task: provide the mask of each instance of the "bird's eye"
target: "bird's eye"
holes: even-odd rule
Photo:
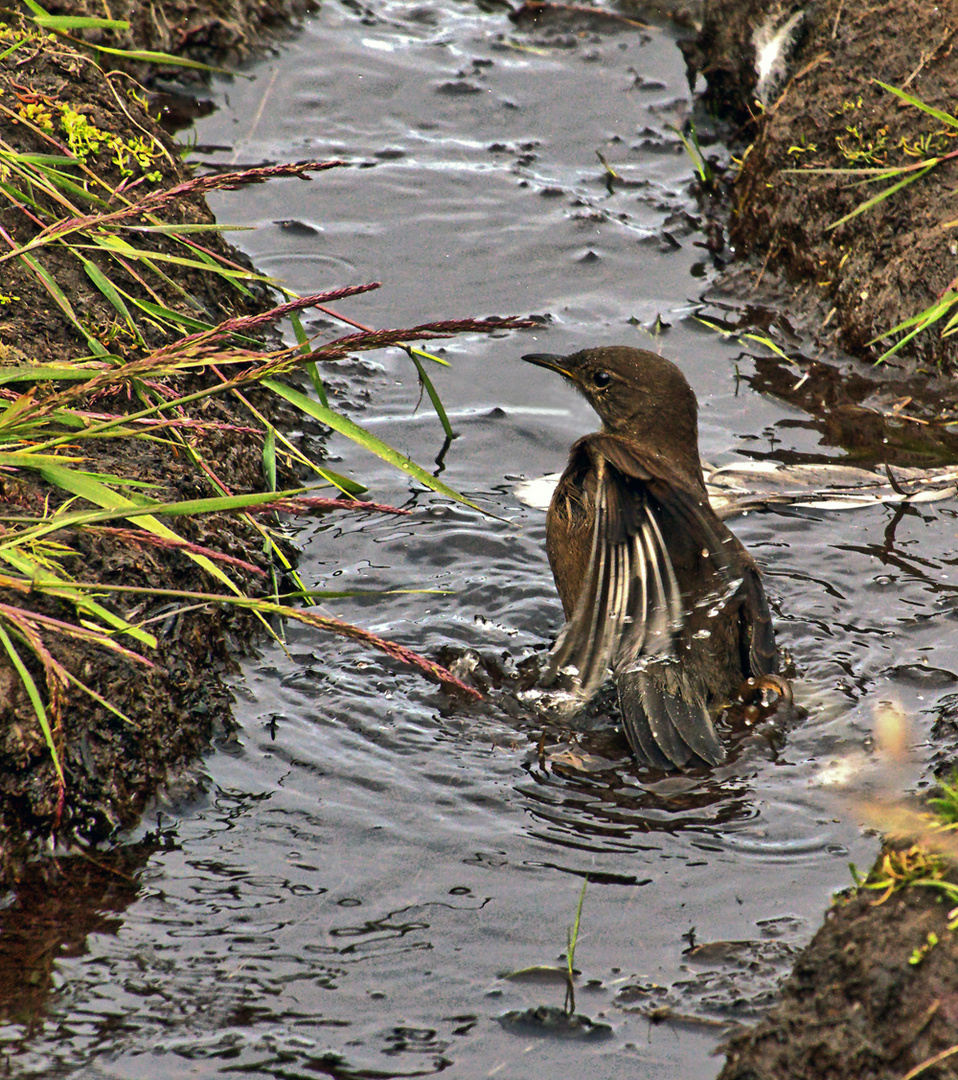
[[[604,388],[610,384],[611,376],[609,372],[602,370],[594,373],[592,379],[595,386],[599,388]]]

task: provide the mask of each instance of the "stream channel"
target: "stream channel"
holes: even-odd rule
[[[780,508],[730,522],[762,566],[782,645],[794,659],[804,720],[742,736],[726,766],[665,779],[638,768],[608,720],[577,736],[546,722],[507,685],[481,706],[459,703],[381,656],[298,625],[287,627],[289,655],[267,643],[234,680],[238,730],[202,762],[200,781],[162,808],[163,838],[121,888],[64,896],[43,956],[3,972],[5,1010],[0,1039],[11,1075],[176,1080],[181,1077],[507,1077],[511,1080],[703,1080],[719,1070],[714,1053],[728,1024],[759,1017],[837,889],[850,884],[849,862],[868,867],[878,848],[858,801],[871,788],[927,786],[936,751],[932,727],[953,722],[958,651],[953,570],[956,508],[947,502],[898,513],[885,506],[840,513]],[[412,509],[410,517],[341,514],[294,525],[306,585],[327,590],[426,590],[328,600],[328,611],[432,656],[475,653],[506,671],[552,640],[562,616],[544,552],[544,515],[517,501],[514,481],[560,469],[573,439],[596,427],[590,408],[559,380],[518,361],[521,353],[623,343],[660,350],[681,366],[699,396],[702,455],[712,462],[842,460],[814,419],[754,388],[760,347],[724,339],[699,319],[723,319],[749,299],[703,300],[715,270],[705,246],[690,160],[676,132],[693,108],[673,27],[571,17],[515,23],[495,5],[328,2],[272,54],[211,88],[216,110],[195,126],[193,162],[218,167],[340,157],[365,165],[214,196],[217,220],[257,228],[231,235],[259,267],[301,294],[380,279],[383,289],[338,305],[361,324],[390,327],[465,316],[546,315],[537,329],[432,344],[451,366],[430,368],[458,435],[441,459],[442,478],[505,522],[447,503],[336,436],[332,466],[366,482],[374,499]],[[391,349],[343,364],[332,377],[359,422],[430,468],[444,439],[404,353]],[[576,1010],[602,1027],[570,1030],[536,1007],[562,1008],[564,985],[544,977],[503,978],[527,966],[561,964],[584,877],[589,874],[576,953]],[[910,719],[910,755],[893,770],[870,749],[876,705],[894,701]],[[5,934],[24,932],[41,900],[18,898],[3,912]]]

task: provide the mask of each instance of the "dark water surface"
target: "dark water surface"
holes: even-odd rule
[[[764,568],[782,645],[795,657],[807,719],[784,732],[748,735],[726,767],[663,780],[638,769],[608,723],[574,741],[506,687],[482,707],[464,707],[377,655],[301,627],[289,627],[289,654],[268,646],[235,683],[240,735],[207,758],[208,791],[173,804],[166,844],[45,907],[37,897],[11,901],[3,931],[35,945],[4,971],[2,1039],[11,1075],[106,1078],[313,1077],[709,1078],[723,1023],[757,1016],[853,862],[867,864],[877,848],[836,779],[888,783],[870,743],[876,703],[897,701],[912,719],[912,758],[899,772],[907,788],[923,783],[933,759],[932,723],[954,713],[956,512],[947,503],[900,516],[882,507],[841,514],[781,510],[732,522]],[[436,379],[459,436],[444,457],[444,479],[508,521],[491,521],[420,489],[338,438],[331,445],[339,469],[363,478],[377,498],[413,509],[410,518],[334,516],[300,528],[303,577],[315,589],[446,589],[329,601],[328,610],[428,654],[473,651],[506,670],[549,643],[562,618],[544,554],[544,516],[516,501],[512,481],[560,468],[570,443],[595,423],[587,406],[557,381],[517,361],[521,352],[621,343],[657,348],[681,364],[700,397],[703,455],[720,464],[758,455],[837,460],[807,416],[750,388],[753,360],[696,321],[709,275],[688,159],[675,132],[692,107],[671,29],[561,20],[534,27],[467,3],[361,5],[331,1],[277,55],[214,87],[218,111],[198,125],[196,161],[224,164],[339,157],[369,165],[219,196],[218,219],[259,227],[237,237],[258,265],[301,293],[377,279],[385,287],[340,308],[366,325],[396,326],[455,316],[526,313],[551,316],[542,330],[446,343]],[[344,367],[350,400],[372,399],[356,418],[427,466],[442,449],[441,427],[418,399],[410,363],[396,350]],[[559,964],[585,874],[576,1010],[612,1030],[578,1038],[551,1026],[503,1022],[506,1014],[564,1002],[559,983],[501,977],[524,966]],[[643,329],[658,318],[670,327],[655,341]],[[619,175],[608,187],[597,149]],[[656,1025],[648,1015],[667,1006],[672,1017]]]

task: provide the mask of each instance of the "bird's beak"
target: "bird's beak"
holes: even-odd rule
[[[565,362],[565,358],[554,354],[525,354],[520,358],[523,360],[544,368],[555,371],[574,382],[576,381],[575,376],[564,366]]]

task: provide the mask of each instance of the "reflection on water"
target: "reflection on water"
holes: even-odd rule
[[[560,469],[572,440],[595,424],[588,406],[517,359],[532,348],[566,354],[590,344],[651,344],[643,328],[662,316],[656,347],[680,363],[700,398],[703,456],[719,465],[751,457],[812,461],[837,458],[834,439],[768,382],[768,369],[698,323],[705,262],[687,158],[673,130],[691,110],[680,56],[666,29],[561,22],[512,24],[501,12],[460,3],[420,9],[387,2],[370,9],[329,2],[282,52],[252,68],[255,80],[217,83],[220,111],[199,124],[198,142],[226,146],[240,162],[347,154],[371,166],[219,197],[219,219],[264,226],[242,236],[255,260],[302,291],[381,277],[386,287],[350,302],[348,314],[368,324],[496,312],[547,313],[538,330],[438,346],[452,366],[435,375],[459,436],[442,458],[443,478],[506,521],[447,504],[334,439],[334,468],[363,477],[381,500],[410,508],[410,518],[334,514],[298,529],[306,586],[349,593],[329,610],[431,655],[471,664],[489,694],[479,706],[457,702],[387,659],[292,625],[286,651],[266,644],[235,685],[239,730],[207,758],[208,789],[164,810],[162,840],[91,861],[66,860],[17,892],[0,916],[1,1041],[11,1075],[95,1078],[503,1076],[695,1079],[714,1075],[722,1024],[757,1015],[853,862],[867,864],[876,845],[824,780],[842,774],[880,785],[883,764],[871,751],[874,703],[892,699],[913,719],[912,785],[956,733],[955,509],[870,508],[839,515],[799,508],[751,513],[731,523],[763,568],[780,640],[799,672],[796,697],[807,715],[730,729],[731,759],[721,767],[667,778],[636,766],[602,698],[576,729],[538,714],[520,693],[562,621],[544,550],[544,518],[514,498],[512,480]],[[443,450],[439,424],[417,406],[403,354],[338,367],[332,384],[381,435],[426,464]],[[500,1022],[506,1016],[553,1018],[563,986],[504,978],[523,967],[561,967],[583,880],[588,879],[575,955],[578,1012],[612,1031],[606,1039],[566,1039]],[[623,179],[609,183],[596,148]]]
[[[28,1039],[36,1031],[60,983],[57,965],[62,959],[85,956],[89,934],[115,935],[122,925],[122,914],[139,895],[139,871],[162,845],[153,839],[113,851],[37,862],[30,867],[0,914],[0,1022],[8,1024],[7,1035],[14,1035],[14,1027],[20,1027],[20,1035]]]

